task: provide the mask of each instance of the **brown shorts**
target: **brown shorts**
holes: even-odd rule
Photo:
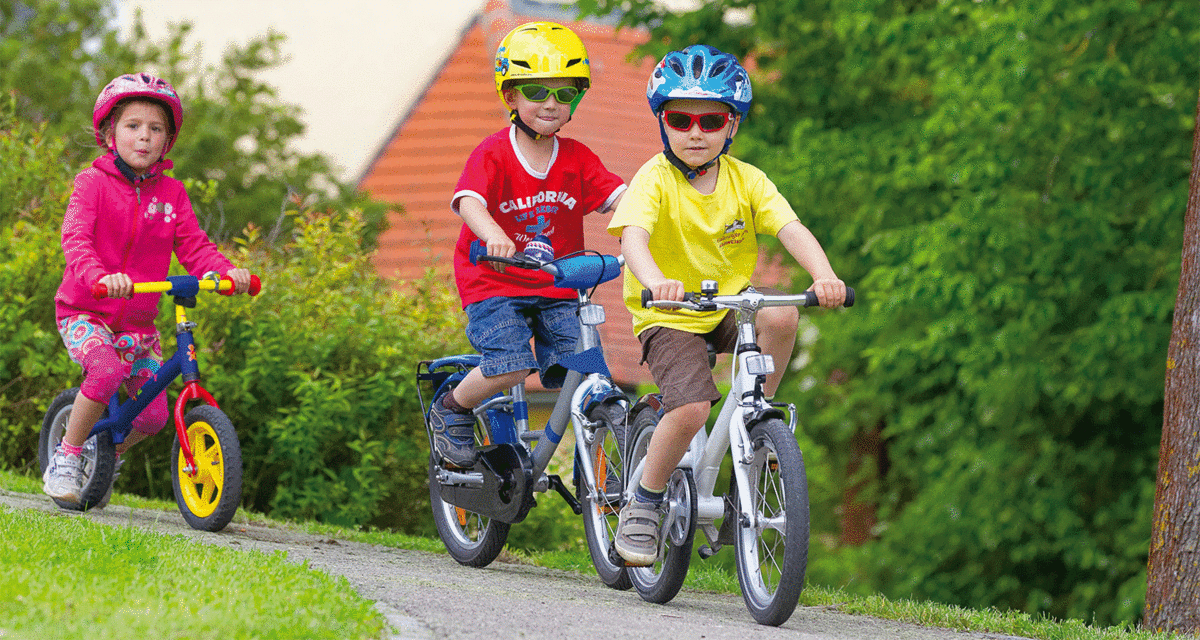
[[[700,334],[659,326],[650,327],[638,335],[642,348],[642,361],[648,364],[653,377],[662,394],[664,409],[670,411],[684,405],[697,402],[718,403],[723,396],[716,387],[708,362],[707,342],[711,342],[718,353],[733,353],[737,343],[737,330],[735,314],[730,310],[713,330],[706,334]],[[777,295],[782,292],[773,289],[755,287],[760,293]]]

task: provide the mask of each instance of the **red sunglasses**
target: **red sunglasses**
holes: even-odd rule
[[[713,132],[723,129],[728,123],[732,113],[726,112],[717,112],[698,114],[679,111],[665,111],[663,119],[667,126],[680,131],[690,131],[693,125],[698,124],[702,132]]]

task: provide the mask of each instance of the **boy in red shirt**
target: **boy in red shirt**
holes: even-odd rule
[[[495,72],[497,91],[510,112],[512,125],[486,138],[470,155],[450,204],[465,221],[454,254],[455,279],[468,318],[467,337],[482,357],[479,365],[430,409],[429,420],[434,436],[433,447],[445,466],[468,468],[475,462],[473,408],[488,398],[521,382],[533,370],[539,370],[544,387],[561,387],[562,376],[548,376],[546,370],[573,352],[578,335],[574,291],[554,288],[549,273],[505,269],[497,263],[470,264],[469,247],[477,238],[486,246],[488,255],[510,257],[538,235],[547,237],[555,255],[562,256],[583,250],[583,216],[592,211],[613,211],[625,189],[623,179],[607,170],[596,155],[580,142],[555,135],[568,122],[590,84],[590,63],[582,41],[570,29],[554,23],[538,22],[518,26],[505,37],[497,50]]]

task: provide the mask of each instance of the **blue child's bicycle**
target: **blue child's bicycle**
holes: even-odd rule
[[[604,322],[604,309],[590,300],[592,289],[621,275],[622,258],[604,255],[576,255],[543,262],[520,251],[512,259],[485,255],[487,250],[476,242],[470,254],[471,261],[486,260],[553,274],[555,286],[576,290],[580,333],[574,355],[560,363],[569,370],[545,429],[530,431],[524,383],[476,407],[476,443],[479,456],[475,466],[468,470],[445,468],[432,452],[429,467],[430,494],[435,525],[450,555],[462,565],[482,567],[493,561],[504,547],[511,524],[522,522],[535,502],[533,493],[554,489],[569,503],[576,514],[583,514],[587,542],[595,567],[606,585],[627,589],[631,586],[624,566],[609,559],[609,550],[617,523],[623,484],[622,446],[629,400],[611,381],[601,350],[598,326]],[[429,407],[460,382],[481,359],[476,353],[417,363],[418,392],[425,413],[432,451],[432,432],[428,423]],[[575,436],[574,497],[558,476],[545,472],[565,432],[569,420]]]
[[[201,383],[193,330],[197,325],[186,318],[186,308],[195,307],[198,291],[213,291],[232,296],[233,282],[228,277],[203,279],[192,276],[170,276],[166,281],[134,283],[134,293],[164,292],[174,297],[176,313],[176,351],[142,387],[134,397],[121,401],[118,392],[110,401],[105,413],[95,424],[84,445],[82,469],[84,480],[80,503],[54,500],[63,509],[84,511],[105,506],[110,498],[115,464],[115,447],[130,434],[133,419],[177,377],[183,376],[184,387],[176,400],[173,413],[177,433],[172,449],[172,478],[175,497],[184,518],[195,530],[220,531],[230,522],[241,500],[242,467],[240,445],[234,426]],[[39,436],[38,457],[43,474],[64,434],[79,387],[74,387],[59,393],[46,412]],[[92,292],[98,299],[107,295],[105,285],[96,284]],[[257,276],[252,276],[250,295],[257,295],[261,285]],[[187,410],[188,402],[199,400],[204,403]]]

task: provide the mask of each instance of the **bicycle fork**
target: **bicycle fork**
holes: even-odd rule
[[[185,412],[187,404],[193,400],[201,400],[215,408],[220,408],[214,398],[200,383],[200,375],[194,340],[192,332],[196,324],[187,320],[184,306],[176,299],[176,337],[178,353],[187,354],[180,362],[180,366],[184,387],[176,399],[173,414],[177,436],[185,463],[184,470],[190,477],[195,477],[198,471],[191,443],[187,436],[185,421]]]

